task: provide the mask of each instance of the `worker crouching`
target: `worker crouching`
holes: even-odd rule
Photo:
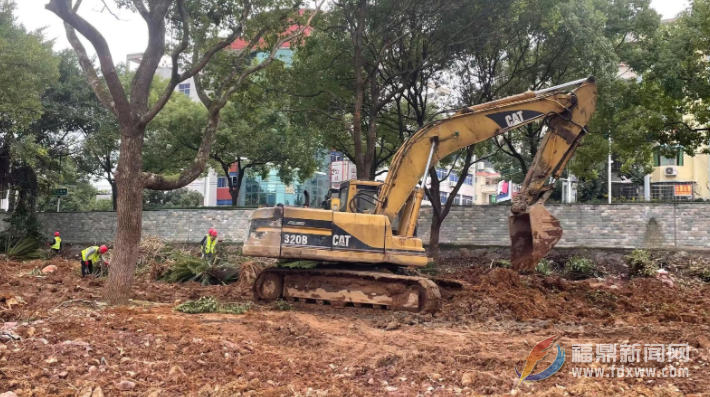
[[[201,244],[202,258],[211,262],[213,260],[215,252],[215,248],[217,243],[217,231],[213,229],[209,229],[208,234],[202,239]]]
[[[99,246],[92,246],[85,249],[81,252],[81,262],[82,278],[87,275],[93,274],[93,265],[97,263],[101,260],[103,260],[102,255],[106,253],[109,249],[104,245]],[[108,262],[104,260],[103,264],[108,266]]]

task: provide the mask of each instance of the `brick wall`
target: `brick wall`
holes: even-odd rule
[[[701,203],[673,204],[562,205],[547,206],[551,213],[560,219],[564,232],[558,247],[620,248],[678,248],[687,249],[710,248],[710,204]],[[242,242],[250,210],[179,210],[145,211],[143,217],[143,235],[155,235],[177,242],[199,242],[209,227],[215,227],[225,241]],[[441,244],[472,246],[509,246],[508,225],[509,207],[501,206],[453,207],[441,228]],[[111,240],[115,237],[116,219],[114,212],[95,212],[91,213],[41,213],[39,217],[49,237],[54,230],[61,230],[64,241],[79,243],[97,243]],[[432,208],[423,207],[417,230],[424,241],[428,242]],[[4,222],[0,222],[0,231],[4,226]]]

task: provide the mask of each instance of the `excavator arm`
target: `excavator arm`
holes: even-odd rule
[[[512,244],[511,253],[513,266],[516,270],[527,271],[534,269],[540,259],[559,241],[561,234],[559,223],[542,205],[549,195],[552,186],[549,181],[560,176],[586,131],[586,127],[596,107],[597,88],[593,77],[538,91],[533,91],[466,108],[449,118],[432,122],[421,129],[410,138],[394,156],[388,175],[378,194],[382,199],[376,205],[374,214],[383,214],[393,220],[402,211],[401,218],[409,224],[415,224],[419,207],[418,203],[412,203],[423,198],[423,185],[429,168],[450,154],[468,146],[493,138],[510,130],[537,121],[545,121],[547,130],[518,195],[513,201],[512,213],[509,223]],[[578,86],[573,91],[566,93],[562,91],[572,86]],[[405,233],[412,230],[406,226],[399,229]]]

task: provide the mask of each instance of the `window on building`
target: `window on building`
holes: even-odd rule
[[[458,182],[459,178],[459,176],[454,173],[451,173],[450,176],[450,181],[456,183]]]
[[[238,176],[231,176],[231,181],[233,186],[236,186],[238,182]]]
[[[467,185],[473,185],[473,176],[470,174],[468,174],[465,178],[465,179],[464,183]]]
[[[654,150],[654,166],[658,167],[659,166],[683,166],[684,160],[683,162],[684,153],[682,148],[677,148],[677,152],[675,157],[666,157],[662,155],[659,150]]]
[[[227,187],[227,181],[225,177],[219,177],[217,181],[217,186],[218,188],[222,188]]]
[[[456,195],[454,199],[454,205],[460,205],[462,204],[461,199],[461,195]]]
[[[448,172],[447,171],[447,170],[441,168],[437,168],[436,172],[437,176],[437,177],[440,181],[445,179],[446,176]]]
[[[473,197],[464,195],[462,197],[462,204],[465,205],[473,205]]]
[[[186,96],[190,96],[190,83],[182,83],[178,85],[178,91],[186,95]]]
[[[440,200],[441,204],[445,204],[449,196],[449,193],[445,192],[440,192]]]

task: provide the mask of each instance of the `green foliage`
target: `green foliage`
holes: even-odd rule
[[[111,211],[113,210],[113,206],[112,201],[111,199],[96,199],[90,208],[90,211]]]
[[[429,262],[423,267],[418,269],[419,272],[426,275],[433,276],[437,275],[439,272],[439,270],[436,265],[436,262],[432,261],[433,262]]]
[[[205,313],[214,313],[218,310],[219,305],[217,301],[214,297],[202,297],[195,301],[187,301],[177,305],[174,309],[181,312],[186,313],[192,314]]]
[[[492,263],[492,267],[505,268],[509,269],[512,265],[510,260],[502,259],[498,259],[500,260],[497,260]]]
[[[566,277],[573,280],[579,280],[597,277],[601,274],[598,270],[595,263],[590,259],[578,256],[569,258],[564,267]]]
[[[649,251],[637,249],[631,252],[630,254],[625,257],[629,270],[629,278],[638,277],[654,277],[657,273],[659,267],[657,263],[652,259]]]
[[[144,209],[167,208],[188,208],[201,207],[203,203],[203,196],[199,192],[186,188],[179,189],[166,191],[158,191],[146,189],[143,191],[144,203]]]
[[[704,268],[697,273],[697,277],[701,280],[707,283],[710,283],[710,268]]]
[[[175,261],[171,266],[169,271],[164,278],[171,282],[185,282],[194,281],[199,282],[203,285],[211,285],[232,283],[238,279],[238,271],[236,267],[231,264],[219,264],[219,258],[215,258],[212,262],[182,254],[177,254]]]
[[[282,299],[277,299],[274,303],[274,308],[275,306],[276,310],[283,311],[289,311],[293,309],[293,306],[288,302]]]
[[[40,224],[35,212],[30,210],[25,207],[21,207],[16,209],[6,221],[9,225],[8,229],[1,233],[0,234],[0,238],[6,242],[16,241],[26,239],[30,239],[38,242],[43,239],[41,224]]]
[[[554,272],[550,263],[547,259],[543,258],[538,264],[535,269],[536,273],[546,276],[549,276]]]
[[[295,122],[301,115],[287,111],[292,98],[278,91],[288,77],[284,64],[277,61],[273,65],[245,81],[241,90],[233,95],[222,111],[220,125],[210,151],[210,165],[224,176],[228,177],[230,167],[236,163],[241,170],[240,176],[247,174],[266,176],[274,168],[280,180],[288,185],[295,180],[303,181],[312,176],[319,166],[317,154],[324,149],[318,130],[308,123]],[[172,98],[166,107],[149,126],[145,160],[146,167],[156,169],[161,168],[175,173],[192,162],[202,138],[202,132],[208,124],[207,109],[183,95]],[[232,183],[231,178],[227,178],[228,185],[236,195],[241,187]],[[172,155],[167,161],[165,152]]]
[[[314,268],[320,263],[316,261],[302,260],[295,260],[297,261],[289,260],[283,260],[277,263],[277,267],[296,268],[303,268],[305,269],[310,268]]]
[[[10,259],[23,261],[26,260],[42,259],[42,253],[39,248],[37,240],[27,237],[12,243],[10,239],[5,240],[4,254]]]
[[[13,1],[5,0],[0,0],[0,66],[0,85],[2,89],[0,96],[0,127],[4,135],[9,130],[18,131],[28,126],[42,114],[42,95],[47,87],[58,77],[57,65],[58,61],[51,53],[51,42],[45,40],[41,31],[27,32],[23,26],[17,23],[13,14],[15,6]]]
[[[236,304],[232,303],[228,304],[220,304],[214,297],[210,296],[211,297],[202,297],[195,301],[187,301],[176,306],[174,310],[189,314],[210,313],[233,314],[243,314],[252,309],[252,303],[248,302],[243,304]]]

